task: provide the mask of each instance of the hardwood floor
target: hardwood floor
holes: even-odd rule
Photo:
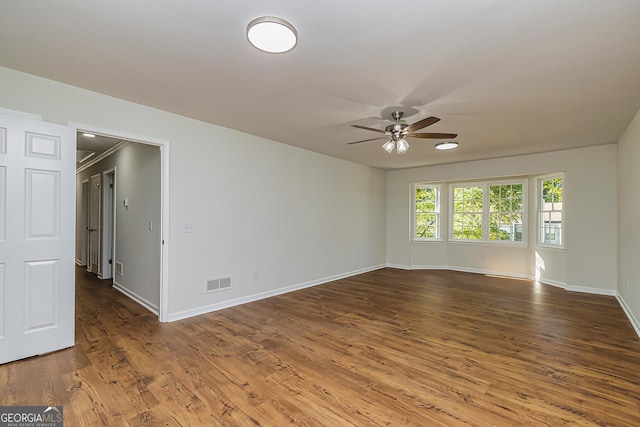
[[[276,426],[291,425],[326,426],[375,425],[449,426],[590,425],[640,426],[640,340],[614,297],[574,293],[532,282],[447,271],[405,271],[385,269],[170,324],[159,324],[155,316],[81,269],[77,270],[76,347],[51,354],[0,366],[0,405],[64,405],[65,426]]]

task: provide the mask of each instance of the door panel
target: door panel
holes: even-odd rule
[[[68,347],[74,345],[74,306],[75,284],[74,274],[75,210],[75,129],[8,114],[0,114],[0,364]]]
[[[27,228],[26,239],[45,238],[55,238],[59,237],[59,231],[60,205],[59,201],[60,195],[60,172],[41,170],[36,170],[26,169],[26,186],[25,190],[26,206],[25,219]]]
[[[4,241],[5,239],[6,222],[5,218],[6,200],[6,166],[0,166],[0,241]]]
[[[59,260],[30,262],[25,263],[25,320],[26,318],[25,331],[32,332],[45,328],[54,327],[58,324],[58,318],[55,301],[58,293],[59,267]]]

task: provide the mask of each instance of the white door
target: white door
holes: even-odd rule
[[[115,170],[103,172],[103,184],[102,186],[103,200],[101,212],[102,213],[101,254],[100,277],[103,279],[113,279],[114,227],[114,198]]]
[[[76,141],[75,129],[39,121],[20,116],[0,113],[0,364],[73,346],[74,342],[74,324],[75,278],[74,274],[75,210],[75,161]]]
[[[101,196],[100,185],[101,177],[99,173],[90,178],[90,189],[89,210],[90,214],[89,221],[89,266],[88,270],[95,274],[99,274],[100,259],[100,215],[101,209],[100,202]]]
[[[89,241],[88,237],[89,223],[89,199],[88,201],[89,193],[89,180],[82,181],[81,200],[82,205],[81,208],[81,217],[79,220],[81,224],[80,228],[81,234],[79,242],[81,258],[80,266],[88,266]]]

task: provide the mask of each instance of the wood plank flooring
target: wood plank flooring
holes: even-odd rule
[[[368,426],[407,425],[411,426],[640,425],[640,341],[615,298],[569,292],[532,282],[448,271],[406,271],[385,269],[170,324],[159,324],[155,316],[78,267],[76,347],[56,353],[0,366],[0,405],[64,405],[65,426]]]

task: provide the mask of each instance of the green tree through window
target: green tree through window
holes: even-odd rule
[[[504,185],[489,185],[489,204],[490,208],[489,219],[489,240],[523,241],[523,184],[506,184]]]
[[[453,239],[478,240],[482,240],[483,206],[483,188],[478,186],[462,186],[453,188]]]
[[[415,190],[415,232],[414,237],[417,239],[435,239],[439,237],[438,233],[439,221],[439,186],[416,185]]]
[[[538,180],[538,190],[539,194],[538,209],[539,242],[542,244],[560,246],[563,244],[562,238],[563,206],[563,176],[556,176]]]

